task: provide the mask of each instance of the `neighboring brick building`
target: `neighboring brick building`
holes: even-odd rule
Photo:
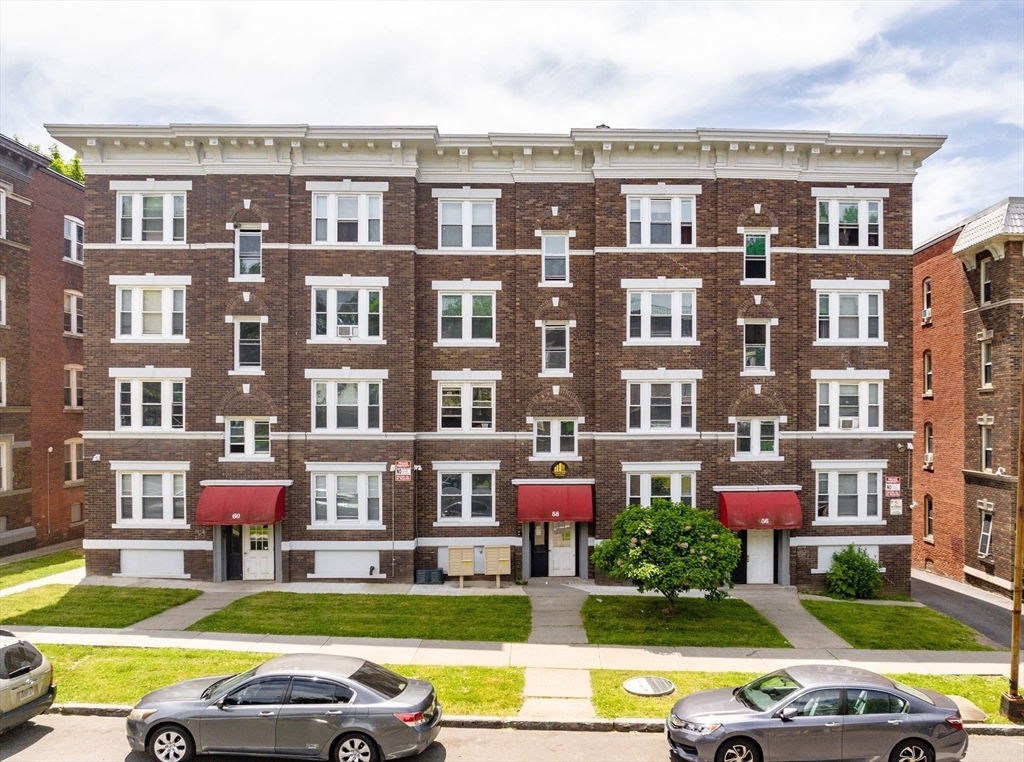
[[[0,550],[4,555],[84,536],[82,372],[83,223],[85,199],[83,186],[49,169],[49,159],[6,137],[0,136],[0,371]]]
[[[568,135],[440,135],[432,128],[337,128],[173,125],[168,127],[50,126],[51,134],[80,152],[87,174],[88,296],[87,382],[97,403],[86,412],[87,490],[91,506],[85,545],[90,573],[227,578],[411,579],[414,568],[448,566],[448,547],[472,547],[478,573],[488,546],[511,546],[513,575],[595,575],[586,549],[610,534],[612,518],[628,503],[668,497],[715,509],[745,543],[747,559],[737,571],[737,580],[819,587],[834,551],[853,541],[879,558],[893,589],[909,589],[910,512],[890,509],[884,477],[908,475],[912,420],[911,185],[920,163],[942,146],[942,137],[832,135],[826,132],[577,130]],[[388,469],[403,460],[423,468],[396,484]]]
[[[926,310],[925,298],[930,299],[931,312],[915,330],[915,356],[919,369],[915,386],[916,467],[926,469],[915,483],[914,565],[1004,593],[1011,590],[1022,373],[1022,316],[1024,312],[1024,262],[1021,249],[1024,238],[1024,198],[1007,198],[916,248],[914,259],[915,310]],[[929,369],[933,380],[932,397],[924,382]]]

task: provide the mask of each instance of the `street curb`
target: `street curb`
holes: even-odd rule
[[[623,732],[664,733],[666,721],[659,719],[645,718],[589,719],[555,719],[450,715],[442,717],[441,723],[442,727],[473,729],[503,729],[543,731]],[[47,713],[78,716],[127,717],[133,707],[124,705],[86,704],[69,704],[52,705]],[[964,728],[969,734],[979,736],[1000,736],[1009,737],[1024,736],[1024,725],[1005,725],[965,724]]]

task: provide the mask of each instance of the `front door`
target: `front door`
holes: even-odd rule
[[[243,530],[243,580],[274,580],[274,568],[272,534],[273,530],[272,525],[244,525]]]
[[[547,529],[549,525],[545,522],[533,522],[531,526],[531,576],[536,577],[547,577],[549,573]]]
[[[223,527],[223,532],[225,547],[226,573],[225,578],[230,581],[243,579],[243,545],[242,541],[243,527],[239,525],[228,525]]]
[[[747,530],[747,576],[746,583],[751,584],[772,584],[774,580],[774,530]]]
[[[575,526],[574,522],[550,522],[549,543],[548,576],[576,576],[576,549]]]

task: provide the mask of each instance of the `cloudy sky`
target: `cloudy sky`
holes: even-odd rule
[[[153,123],[186,122],[435,125],[443,132],[568,132],[572,127],[705,128],[785,128],[949,135],[946,146],[924,164],[915,186],[915,241],[919,242],[1008,195],[1024,195],[1024,2],[887,2],[475,3],[213,2],[53,2],[0,0],[0,132],[49,146],[43,123]]]

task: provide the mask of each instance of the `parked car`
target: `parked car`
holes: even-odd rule
[[[696,692],[676,702],[667,720],[667,734],[673,759],[693,762],[951,762],[963,760],[969,742],[956,704],[941,693],[913,688],[866,670],[841,666],[813,665],[791,667],[768,674],[737,688]]]
[[[438,734],[442,709],[430,682],[408,679],[371,662],[355,658],[317,654],[296,654],[277,657],[241,674],[191,679],[149,693],[139,701],[127,719],[127,739],[133,750],[147,751],[156,762],[187,762],[196,754],[243,754],[249,756],[291,756],[342,762],[377,762],[415,755],[428,747]]]
[[[52,680],[52,666],[43,654],[30,643],[19,638],[7,630],[0,630],[0,733],[22,724],[47,710],[54,702],[56,690]]]

